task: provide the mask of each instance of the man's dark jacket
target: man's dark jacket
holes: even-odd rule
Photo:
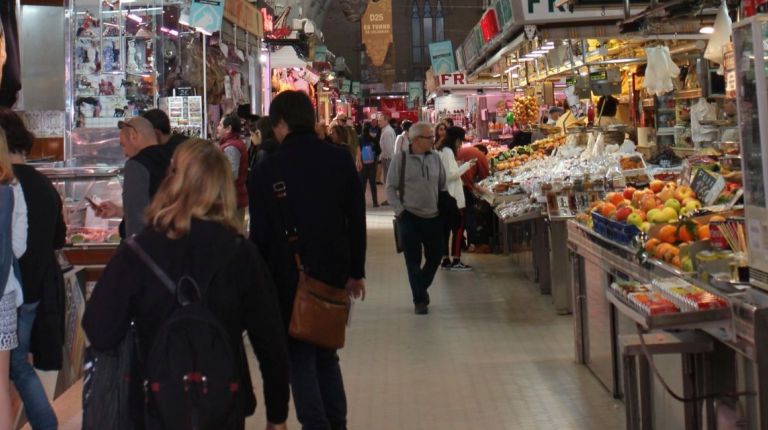
[[[277,285],[284,319],[289,322],[299,274],[294,259],[287,244],[283,222],[272,185],[281,178],[287,186],[287,203],[298,232],[298,248],[307,273],[313,277],[335,287],[344,288],[348,278],[362,279],[365,273],[366,231],[364,195],[354,163],[348,150],[322,141],[311,132],[289,134],[275,152],[251,172],[250,191],[251,239],[258,245],[271,271]]]

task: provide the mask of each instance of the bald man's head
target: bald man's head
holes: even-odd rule
[[[124,121],[117,122],[120,130],[120,141],[124,153],[128,158],[133,157],[146,147],[158,144],[157,138],[151,122],[145,118],[137,116]]]

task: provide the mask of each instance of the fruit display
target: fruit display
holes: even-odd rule
[[[555,149],[565,144],[566,137],[562,135],[557,135],[538,140],[532,143],[531,146],[536,149],[543,149],[547,154],[551,154]]]
[[[628,302],[644,314],[653,316],[680,312],[679,311],[678,307],[659,293],[653,292],[644,292],[640,293],[630,293],[627,298]]]
[[[532,96],[525,96],[516,98],[512,109],[516,122],[521,125],[525,125],[534,124],[539,122],[539,106],[536,97]]]
[[[120,237],[116,229],[92,228],[80,227],[82,228],[69,228],[67,232],[67,242],[74,245],[81,244],[106,243],[120,243]]]
[[[528,218],[541,215],[542,211],[542,206],[538,203],[533,203],[527,199],[503,204],[498,207],[496,211],[500,219],[507,221],[519,218]]]
[[[517,168],[522,166],[532,160],[541,160],[548,156],[544,149],[540,149],[534,150],[532,145],[523,145],[501,153],[491,160],[491,163],[495,171],[503,171]]]

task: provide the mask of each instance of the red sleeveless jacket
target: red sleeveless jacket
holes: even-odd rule
[[[233,132],[222,139],[220,145],[221,150],[223,151],[228,147],[235,147],[240,154],[240,159],[238,175],[235,181],[237,200],[237,207],[240,208],[248,207],[248,196],[246,187],[246,183],[248,174],[248,153],[245,145],[238,135]]]

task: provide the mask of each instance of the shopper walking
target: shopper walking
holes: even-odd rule
[[[171,174],[161,187],[147,211],[147,219],[150,226],[135,237],[136,242],[174,282],[185,276],[194,279],[199,286],[207,308],[222,325],[236,354],[240,374],[237,407],[232,416],[232,427],[222,424],[221,429],[243,429],[245,416],[253,414],[256,405],[241,334],[247,330],[251,345],[260,363],[267,413],[268,429],[284,429],[288,411],[288,364],[284,332],[273,283],[266,266],[257,249],[249,242],[238,238],[239,219],[236,210],[236,198],[229,161],[214,145],[199,139],[191,139],[178,147],[173,160]],[[102,275],[87,305],[82,324],[92,347],[102,352],[114,349],[126,335],[130,322],[134,321],[144,360],[159,329],[178,306],[177,299],[132,249],[124,245],[119,248]],[[131,386],[130,401],[134,424],[143,429],[144,404],[141,380],[136,378]]]
[[[242,130],[242,124],[239,117],[233,113],[225,116],[221,119],[217,128],[217,135],[220,147],[226,156],[230,163],[233,178],[235,184],[237,200],[237,214],[240,221],[240,231],[242,232],[244,228],[245,216],[248,204],[248,197],[246,183],[248,176],[248,156],[246,147],[241,139],[240,134]]]
[[[0,109],[0,125],[6,132],[14,174],[22,188],[27,207],[28,230],[27,234],[26,251],[19,261],[24,304],[18,308],[18,347],[13,350],[11,356],[11,378],[22,400],[26,417],[34,430],[57,429],[57,420],[44,389],[33,367],[28,359],[30,352],[34,352],[34,365],[42,370],[60,370],[62,366],[64,338],[64,294],[61,270],[54,251],[64,245],[66,230],[63,218],[61,198],[49,179],[34,168],[26,164],[25,156],[32,148],[34,137],[26,128],[21,118],[11,109]]]
[[[290,322],[299,273],[292,248],[296,248],[303,264],[303,270],[314,278],[335,288],[346,289],[355,297],[365,298],[364,274],[366,245],[365,205],[361,185],[350,157],[345,149],[322,143],[313,133],[314,111],[309,97],[300,92],[286,91],[278,95],[271,103],[269,116],[280,144],[278,150],[257,169],[250,192],[251,224],[251,239],[259,246],[276,281],[286,325]],[[289,337],[289,351],[291,363],[291,385],[298,419],[304,430],[346,429],[347,404],[337,352],[315,346]],[[293,247],[286,242],[286,216],[297,229],[298,241]],[[287,203],[282,211],[275,194],[275,186],[285,187]]]
[[[443,249],[443,223],[439,216],[438,201],[439,192],[446,189],[446,175],[439,154],[433,150],[434,136],[430,123],[416,123],[409,130],[411,145],[408,153],[394,158],[387,180],[386,192],[389,200],[399,221],[404,255],[416,313],[420,315],[427,314],[430,301],[428,292],[440,263]],[[422,266],[422,255],[426,261]],[[402,188],[403,197],[398,191]]]
[[[254,145],[252,149],[253,153],[251,167],[251,172],[257,168],[267,157],[276,151],[278,144],[276,140],[268,117],[262,117],[257,124],[258,133],[260,137],[259,143]],[[253,174],[252,172],[249,178],[249,184]]]
[[[121,237],[126,238],[141,231],[145,226],[144,211],[166,175],[171,159],[171,155],[167,149],[159,146],[155,130],[148,119],[138,116],[117,123],[120,130],[120,141],[124,154],[130,158],[126,161],[123,173],[123,186],[122,205],[107,201],[100,203],[96,210],[96,215],[105,218],[123,217],[120,228]]]
[[[444,247],[445,251],[441,265],[444,270],[459,271],[471,271],[472,267],[460,261],[464,236],[464,210],[466,206],[461,176],[471,168],[476,161],[472,160],[459,166],[456,161],[457,149],[462,145],[465,135],[464,129],[457,127],[449,127],[446,132],[446,136],[441,145],[437,150],[446,173],[446,189],[455,202],[451,208],[450,213],[442,214],[444,222]]]
[[[13,174],[5,133],[0,129],[0,430],[12,430],[13,416],[11,411],[10,388],[10,367],[11,351],[18,346],[17,308],[23,304],[23,293],[20,282],[21,274],[17,259],[21,257],[26,250],[27,234],[27,208],[22,189]]]
[[[359,176],[363,187],[363,193],[365,190],[366,182],[369,186],[371,191],[372,203],[375,208],[379,207],[376,176],[378,155],[381,151],[376,140],[372,134],[372,124],[366,123],[363,127],[363,132],[359,139],[361,156],[362,169]]]
[[[395,153],[395,143],[397,136],[394,128],[397,124],[397,120],[393,119],[390,119],[388,124],[382,129],[380,141],[381,151],[381,160],[383,177],[386,182],[386,180],[391,161]],[[384,205],[389,204],[385,200]]]
[[[444,139],[446,138],[446,132],[448,127],[445,122],[441,122],[436,125],[434,129],[435,141],[435,147],[438,148],[442,147]]]
[[[355,161],[355,165],[358,172],[362,170],[362,165],[359,140],[359,134],[362,132],[358,132],[347,116],[348,115],[342,113],[337,116],[336,120],[337,124],[345,127],[347,131],[347,139],[348,148],[352,156]]]
[[[410,143],[409,138],[409,130],[413,124],[410,120],[404,120],[402,123],[402,133],[397,136],[395,143],[394,155],[393,158],[395,158],[402,152],[408,152]]]

